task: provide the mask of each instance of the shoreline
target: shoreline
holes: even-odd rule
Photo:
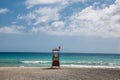
[[[59,67],[64,68],[90,68],[93,69],[91,68],[95,69],[93,68],[98,69],[120,69],[120,66],[94,66],[80,65],[62,65]],[[9,68],[7,67],[12,68],[50,68],[50,66],[44,66],[46,67],[40,66],[24,66],[20,65],[22,66],[0,66],[0,68]]]
[[[7,69],[5,70],[9,69],[7,70],[12,69],[41,69],[42,70],[47,69],[52,70],[53,69],[57,70],[68,69],[68,70],[71,69],[85,69],[98,70],[96,69],[101,70],[120,70],[120,68],[108,68],[100,67],[102,68],[96,67],[61,67],[59,68],[55,67],[57,68],[47,67],[0,67],[0,70],[3,70]]]
[[[116,69],[106,68],[108,69],[104,68],[71,68],[61,67],[60,69],[56,68],[44,67],[0,67],[0,80],[120,80],[120,69],[114,68]]]
[[[65,70],[69,69],[67,70],[72,69],[84,69],[97,70],[120,70],[120,68],[111,68],[97,67],[61,67],[59,68],[55,67],[57,68],[47,67],[0,67],[0,70],[5,70],[9,69],[7,70],[12,69],[41,69],[42,70],[47,69],[52,70],[53,69],[58,70],[67,69]]]
[[[73,68],[100,68],[103,69],[101,68],[105,69],[103,68],[108,69],[120,69],[120,66],[93,66],[81,65],[69,65],[71,66],[67,65],[65,65],[61,67],[65,67],[70,68],[68,67]]]

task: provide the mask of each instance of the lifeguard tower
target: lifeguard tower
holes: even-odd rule
[[[60,68],[60,60],[59,62],[60,52],[61,46],[60,46],[57,48],[52,49],[52,68],[56,68],[56,67]]]

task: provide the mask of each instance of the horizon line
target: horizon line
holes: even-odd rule
[[[83,53],[88,54],[120,54],[120,53],[115,53],[117,52],[113,53],[112,51],[112,53],[106,52],[89,52],[91,53],[87,52],[60,52],[62,53],[69,54],[67,53],[71,54],[75,53],[76,54],[85,54]],[[14,52],[21,53],[52,53],[52,51],[50,52],[44,52],[40,51],[42,52],[38,52],[32,51],[34,52],[30,51],[27,52],[26,50],[25,52],[21,51],[22,52],[17,51],[13,51],[7,52],[9,51],[2,51],[4,52],[0,52],[1,53],[16,53]]]

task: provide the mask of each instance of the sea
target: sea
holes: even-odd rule
[[[73,67],[80,68],[78,67],[87,68],[120,68],[120,54],[107,54],[101,53],[103,54],[97,53],[65,53],[61,52],[60,55],[60,66],[63,67]],[[52,61],[52,53],[50,52],[0,52],[0,67],[51,67]]]

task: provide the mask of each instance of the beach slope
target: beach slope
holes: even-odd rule
[[[69,68],[53,69],[48,68],[30,67],[0,67],[0,80],[120,80],[120,69],[107,69],[101,68],[103,69],[93,68]]]

